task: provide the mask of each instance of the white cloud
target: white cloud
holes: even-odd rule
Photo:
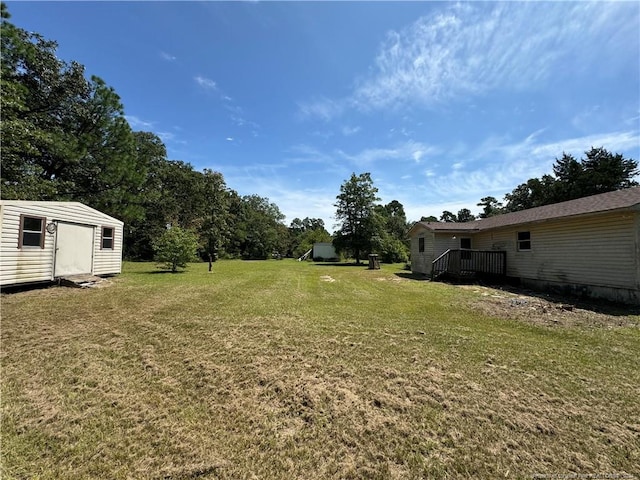
[[[345,136],[351,136],[356,134],[361,131],[361,127],[359,126],[352,127],[348,126],[344,126],[342,129],[342,134]]]
[[[280,164],[256,164],[249,166],[222,169],[227,184],[241,195],[257,194],[276,204],[282,213],[286,215],[285,223],[288,225],[295,217],[302,218],[322,218],[329,233],[333,230],[335,209],[334,205],[339,186],[338,179],[335,184],[325,182],[321,188],[307,184],[302,178],[297,184],[284,180],[280,173],[283,169],[291,169],[289,164],[282,163]],[[301,151],[307,151],[306,146],[300,146]],[[343,178],[333,175],[328,178]],[[314,153],[311,148],[310,153]]]
[[[125,118],[129,124],[133,129],[149,129],[153,128],[154,124],[155,123],[151,122],[145,121],[135,116],[125,115]]]
[[[186,145],[188,141],[182,140],[181,140],[172,132],[156,132],[156,135],[166,144],[179,144]]]
[[[377,162],[384,161],[388,162],[412,160],[416,163],[420,163],[425,156],[432,155],[439,153],[439,149],[433,146],[411,140],[390,148],[375,148],[367,149],[355,154],[348,154],[341,150],[336,151],[339,155],[348,160],[359,167],[367,166]]]
[[[199,86],[205,89],[210,90],[217,90],[217,87],[216,82],[208,78],[199,75],[195,77],[194,78],[194,79]]]
[[[341,114],[344,110],[344,106],[342,102],[333,100],[326,98],[321,98],[321,99],[306,103],[300,103],[298,104],[300,116],[304,119],[310,117],[318,118],[327,121]]]
[[[417,220],[422,216],[439,215],[445,210],[456,213],[463,208],[468,208],[475,214],[479,213],[478,203],[483,196],[492,195],[501,200],[505,194],[528,179],[550,173],[555,158],[561,156],[563,151],[581,158],[591,146],[602,146],[612,152],[637,151],[640,141],[640,134],[636,131],[608,133],[549,141],[542,140],[542,130],[514,141],[504,138],[491,138],[477,145],[466,146],[455,145],[455,154],[464,157],[463,161],[454,160],[447,146],[428,146],[419,142],[409,142],[386,149],[366,149],[355,155],[347,156],[354,162],[369,162],[382,203],[388,203],[395,198],[403,204],[409,220]],[[256,193],[273,201],[287,217],[287,223],[294,218],[314,217],[323,219],[328,230],[332,231],[334,226],[335,200],[341,184],[352,171],[352,164],[344,165],[345,154],[333,151],[327,152],[306,144],[298,144],[289,148],[280,162],[221,168],[229,186],[242,194]],[[438,164],[416,165],[411,157],[417,145],[438,153]],[[393,162],[404,160],[406,166],[414,171],[413,175],[396,176]],[[282,172],[294,170],[298,164],[305,164],[305,168],[300,168],[298,178],[292,181]],[[383,162],[391,155],[391,175]],[[446,170],[438,169],[439,165],[447,165]]]
[[[287,153],[291,156],[286,160],[298,163],[323,163],[331,159],[331,157],[312,146],[304,144],[298,144],[290,147]]]
[[[235,139],[232,137],[226,137],[226,140],[230,142],[231,142]]]
[[[640,144],[640,135],[636,132],[611,132],[548,142],[539,142],[535,133],[519,142],[511,143],[494,138],[488,140],[469,153],[467,168],[456,168],[449,174],[432,178],[427,185],[429,191],[441,196],[482,196],[489,195],[502,196],[530,178],[552,173],[552,165],[564,152],[580,158],[592,147],[603,147],[612,152],[621,152],[637,149]],[[481,168],[472,165],[482,164]]]
[[[160,53],[161,58],[167,61],[174,61],[178,58],[177,57],[166,52],[162,51]]]
[[[440,172],[435,165],[427,169],[416,169],[413,177],[403,176],[397,184],[386,182],[380,184],[380,196],[385,204],[394,198],[402,203],[410,220],[417,220],[422,216],[434,215],[439,216],[444,209],[454,212],[467,207],[476,215],[481,209],[476,205],[483,196],[492,195],[502,201],[504,195],[529,179],[552,173],[552,164],[565,152],[584,159],[584,152],[592,147],[603,147],[612,152],[622,153],[627,157],[635,158],[640,147],[640,133],[636,131],[623,131],[548,141],[541,140],[540,135],[532,134],[519,141],[496,138],[490,138],[479,145],[457,150],[456,155],[464,156],[465,162],[454,162],[450,156],[440,160],[443,164],[447,162],[452,168]],[[449,151],[441,146],[443,152]]]
[[[156,133],[164,143],[165,142],[171,141],[175,139],[175,135],[171,132],[158,132]]]
[[[639,14],[637,6],[616,2],[498,2],[487,4],[447,4],[431,15],[422,17],[401,30],[388,32],[368,74],[361,79],[348,97],[340,99],[321,98],[311,103],[299,105],[303,116],[313,116],[327,120],[339,115],[349,108],[365,111],[384,109],[400,109],[415,105],[432,108],[453,100],[482,94],[499,89],[508,90],[538,89],[553,78],[573,69],[582,70],[599,63],[602,57],[619,59],[619,64],[633,60],[638,52],[637,29]]]

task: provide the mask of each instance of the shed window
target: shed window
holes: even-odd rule
[[[531,250],[531,237],[529,231],[522,232],[517,232],[517,239],[518,251],[527,251]]]
[[[102,227],[101,249],[113,249],[114,239],[114,228],[110,227]]]
[[[424,237],[420,237],[418,240],[419,244],[418,247],[418,251],[420,252],[424,252],[425,248],[425,241]]]
[[[41,217],[36,217],[21,215],[20,220],[19,243],[18,248],[27,247],[35,247],[44,248],[45,230],[45,218]]]

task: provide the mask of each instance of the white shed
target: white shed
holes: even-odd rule
[[[315,261],[315,259],[321,259],[321,261],[337,260],[338,256],[331,242],[318,242],[313,244],[313,250],[312,257]]]
[[[58,278],[82,274],[107,275],[120,273],[122,264],[123,222],[78,202],[26,201],[0,200],[0,285],[4,286],[37,282],[51,281]]]

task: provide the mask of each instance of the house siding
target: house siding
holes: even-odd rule
[[[434,260],[434,233],[422,228],[418,233],[411,238],[411,269],[413,273],[431,274],[432,261]],[[419,238],[424,238],[424,252],[419,252]]]
[[[410,231],[413,249],[417,248],[417,237],[427,231],[434,235],[432,259],[452,248],[460,248],[459,241],[452,237],[471,238],[471,248],[475,250],[500,250],[506,252],[506,276],[520,279],[523,285],[537,288],[559,290],[563,292],[636,304],[640,304],[640,186],[506,214],[463,224],[458,223],[446,224],[417,222]],[[532,248],[518,251],[518,232],[529,232],[520,239]],[[416,268],[429,272],[421,263],[417,262]]]
[[[440,233],[435,235],[434,244],[434,259],[443,253],[447,250],[452,249],[460,249],[460,236],[456,234],[448,233]],[[471,235],[466,235],[465,233],[465,238],[471,238]],[[473,240],[472,243],[473,246]]]
[[[636,279],[635,287],[636,291],[640,292],[640,207],[636,209],[635,216],[635,224],[634,228],[635,232],[635,281]]]
[[[34,247],[19,247],[20,214],[45,218],[45,223],[56,222],[76,223],[95,227],[94,236],[92,273],[98,275],[121,273],[123,223],[120,221],[78,202],[48,202],[0,201],[0,285],[7,285],[54,280],[54,271],[56,234],[44,233],[44,248]],[[101,226],[110,226],[114,228],[114,248],[109,250],[100,250]]]
[[[537,224],[523,225],[479,233],[474,237],[476,249],[507,250],[507,276],[564,284],[585,285],[630,289],[638,289],[637,246],[637,215],[622,213],[556,220]],[[531,251],[517,251],[517,231],[529,231],[531,235]]]

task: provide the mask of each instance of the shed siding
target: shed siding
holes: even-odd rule
[[[489,250],[494,249],[507,250],[507,275],[515,277],[568,284],[589,285],[631,289],[638,289],[637,244],[638,230],[637,216],[628,212],[569,219],[560,219],[537,224],[523,225],[479,233],[474,238],[475,248]],[[516,239],[518,231],[529,231],[531,235],[531,251],[517,251],[517,243]]]
[[[122,227],[108,223],[103,223],[100,227],[95,229],[94,248],[94,265],[93,263],[94,274],[99,275],[121,273],[121,261],[123,245],[123,231]],[[102,226],[114,228],[114,236],[113,249],[101,249],[102,231]]]
[[[93,274],[121,273],[122,242],[123,235],[122,222],[78,202],[45,202],[1,201],[0,206],[0,285],[4,285],[53,280],[53,272],[56,234],[45,233],[44,249],[37,247],[28,247],[18,248],[20,221],[20,214],[44,217],[46,223],[57,221],[61,221],[95,226]],[[110,250],[100,250],[101,226],[110,226],[114,228],[114,248]]]
[[[0,285],[28,282],[48,281],[53,279],[53,268],[54,236],[45,233],[44,244],[44,249],[37,247],[28,247],[18,248],[19,243],[20,215],[24,214],[42,217],[48,216],[39,209],[34,210],[17,208],[2,203],[2,231],[0,237]]]

